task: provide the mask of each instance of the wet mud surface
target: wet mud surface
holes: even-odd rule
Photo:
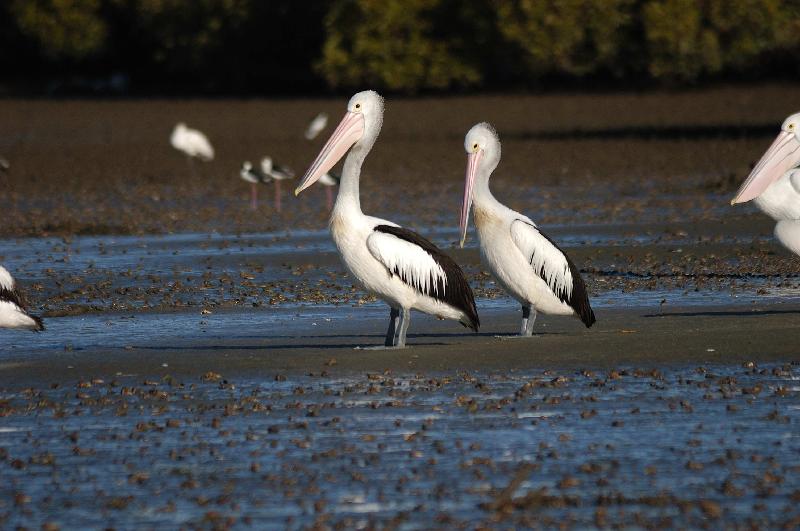
[[[718,527],[794,527],[798,525],[800,390],[796,365],[746,363],[742,366],[696,366],[665,369],[553,370],[514,374],[471,372],[428,374],[367,373],[353,379],[327,376],[289,377],[277,372],[271,380],[228,379],[214,371],[190,380],[168,376],[152,379],[122,374],[109,380],[93,379],[0,393],[0,471],[0,521],[4,526],[127,527],[206,527],[458,528],[543,526],[570,527]]]
[[[311,143],[301,137],[307,121],[324,110],[337,122],[345,101],[0,101],[0,155],[11,162],[10,172],[0,174],[0,262],[14,273],[33,311],[45,316],[46,333],[0,333],[0,527],[84,528],[89,527],[383,527],[420,528],[554,526],[579,527],[792,527],[798,525],[798,318],[800,314],[800,261],[772,238],[773,223],[750,205],[729,207],[729,200],[800,94],[800,86],[778,85],[672,93],[604,95],[487,96],[387,101],[384,131],[366,163],[362,185],[363,211],[415,228],[455,257],[471,280],[483,326],[477,336],[450,322],[414,314],[406,351],[353,350],[382,343],[387,307],[361,290],[343,269],[327,232],[326,192],[316,186],[294,199],[291,182],[282,187],[282,212],[274,210],[274,188],[262,187],[257,211],[249,210],[250,187],[237,176],[242,161],[269,155],[301,175],[333,128]],[[587,331],[574,319],[540,316],[532,340],[505,340],[518,329],[519,309],[480,265],[474,234],[457,250],[457,219],[465,164],[463,134],[482,119],[494,123],[503,141],[503,159],[491,183],[498,198],[533,218],[573,259],[586,281],[599,322]],[[207,132],[219,156],[210,164],[190,164],[168,145],[169,131],[179,119]]]

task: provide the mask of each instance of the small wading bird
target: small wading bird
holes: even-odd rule
[[[0,328],[21,329],[25,329],[35,331],[44,331],[44,327],[41,318],[28,313],[16,288],[15,282],[11,275],[4,267],[0,266]]]
[[[262,172],[275,181],[274,198],[274,207],[277,212],[281,212],[281,181],[291,179],[295,177],[294,173],[290,168],[273,163],[271,157],[264,157],[261,161],[261,168]]]
[[[800,255],[800,170],[795,169],[800,163],[800,112],[788,117],[782,125],[781,132],[756,165],[737,193],[731,204],[743,203],[752,200],[765,213],[777,222],[774,233],[778,240],[793,253]]]
[[[304,133],[305,138],[308,140],[312,140],[316,138],[326,127],[328,122],[328,116],[325,112],[321,112],[310,122],[307,128]]]
[[[240,177],[245,181],[251,184],[251,199],[250,206],[252,210],[256,210],[258,203],[258,192],[257,188],[259,184],[267,184],[271,182],[271,178],[258,169],[254,168],[249,161],[245,161],[240,171]]]
[[[472,291],[462,271],[454,261],[426,239],[389,221],[364,215],[360,208],[359,181],[363,161],[375,143],[381,128],[383,116],[383,100],[375,91],[364,91],[353,96],[348,104],[346,114],[309,169],[294,194],[299,193],[313,184],[327,172],[349,151],[345,161],[338,193],[330,221],[332,237],[347,269],[367,290],[383,300],[391,307],[390,320],[385,340],[385,347],[404,348],[410,320],[410,310],[414,309],[442,318],[454,319],[477,332],[479,321]],[[400,317],[399,331],[395,327]]]
[[[321,184],[325,186],[327,211],[330,211],[333,206],[333,187],[338,186],[342,176],[332,171],[328,171],[317,181]]]
[[[479,239],[481,258],[500,285],[522,305],[522,321],[520,336],[531,337],[538,310],[547,314],[576,315],[589,328],[596,320],[589,301],[585,285],[577,269],[564,252],[527,217],[508,208],[495,199],[489,188],[489,178],[500,161],[501,147],[497,134],[488,123],[479,123],[466,134],[465,147],[468,156],[466,176],[460,223],[462,248],[466,237],[470,207],[474,204],[474,220]]]
[[[188,128],[185,124],[181,122],[176,125],[170,137],[170,144],[177,150],[183,152],[186,156],[192,172],[194,174],[194,168],[191,162],[196,158],[206,162],[210,161],[214,159],[214,150],[206,136],[201,132],[197,130]]]

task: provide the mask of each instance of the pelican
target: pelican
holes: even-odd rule
[[[800,255],[800,170],[796,169],[800,162],[800,112],[788,117],[782,124],[781,132],[756,165],[737,193],[731,204],[741,203],[753,200],[760,209],[777,222],[774,231],[775,236],[784,246],[795,254]]]
[[[461,248],[465,243],[470,207],[474,204],[474,219],[480,243],[481,258],[500,285],[522,305],[521,337],[532,337],[534,322],[539,311],[546,314],[575,315],[589,328],[595,321],[584,282],[575,266],[564,252],[527,217],[508,208],[495,199],[489,188],[489,179],[501,159],[501,144],[495,131],[488,123],[481,123],[472,127],[466,136],[464,145],[468,156],[464,195],[460,220]]]
[[[345,115],[304,176],[294,194],[298,194],[316,182],[347,153],[336,201],[330,218],[330,228],[334,242],[347,269],[368,291],[386,302],[390,307],[390,318],[384,348],[405,348],[407,330],[410,323],[410,310],[414,309],[443,318],[458,320],[463,325],[477,331],[480,324],[472,291],[462,271],[454,261],[426,239],[391,222],[363,214],[360,206],[359,183],[362,164],[378,137],[383,120],[383,100],[374,90],[356,93],[349,101]],[[398,316],[401,321],[396,329]]]
[[[264,157],[261,161],[261,171],[275,181],[275,188],[274,207],[277,212],[281,212],[281,189],[280,182],[283,180],[293,179],[295,176],[294,172],[289,168],[273,163],[272,157]]]
[[[316,138],[326,127],[328,122],[328,116],[325,112],[321,112],[310,122],[307,128],[304,133],[305,138],[308,140],[312,140]]]
[[[258,194],[257,188],[258,184],[268,184],[272,179],[261,171],[253,167],[251,162],[245,160],[240,171],[240,177],[245,181],[251,184],[251,210],[257,210]]]
[[[185,124],[181,122],[176,125],[171,135],[170,140],[171,145],[176,149],[186,154],[190,161],[195,158],[205,161],[210,161],[214,159],[214,150],[206,136],[201,132],[197,130],[188,128]]]
[[[35,331],[44,331],[44,327],[41,318],[28,313],[16,288],[15,282],[11,275],[4,267],[0,266],[0,328],[21,329],[25,329]]]

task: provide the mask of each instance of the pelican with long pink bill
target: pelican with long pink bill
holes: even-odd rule
[[[741,203],[753,200],[758,207],[777,222],[774,233],[783,246],[800,256],[800,170],[796,169],[800,164],[800,112],[790,116],[783,122],[780,133],[756,165],[737,193],[731,204]]]
[[[438,317],[456,320],[477,332],[479,322],[473,294],[463,272],[453,260],[425,238],[391,222],[363,214],[360,204],[359,185],[362,164],[373,146],[381,129],[383,114],[383,100],[374,90],[356,93],[349,101],[346,114],[309,169],[294,193],[298,194],[316,182],[346,154],[338,192],[330,220],[330,227],[333,239],[346,268],[368,291],[386,302],[390,307],[390,320],[383,348],[403,348],[406,343],[406,335],[410,322],[410,310],[415,309]]]
[[[489,178],[500,162],[501,144],[495,131],[487,122],[474,125],[466,136],[467,169],[460,223],[462,248],[466,239],[469,213],[472,206],[480,245],[481,258],[501,287],[522,305],[521,337],[531,337],[537,313],[577,316],[589,328],[596,320],[589,301],[585,284],[578,270],[566,254],[527,217],[503,205],[494,197],[489,188]]]

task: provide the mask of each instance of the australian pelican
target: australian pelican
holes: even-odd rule
[[[171,145],[176,149],[186,154],[190,161],[195,158],[205,161],[210,161],[214,159],[214,151],[207,137],[201,132],[197,130],[188,128],[184,123],[178,123],[173,130],[170,139]]]
[[[454,319],[477,332],[479,321],[472,291],[460,267],[448,256],[426,239],[391,222],[363,214],[360,206],[359,181],[363,161],[375,143],[381,128],[383,116],[383,100],[374,90],[356,93],[349,101],[346,114],[305,175],[294,193],[298,194],[318,180],[328,171],[349,151],[344,165],[337,197],[330,219],[330,228],[333,239],[347,269],[367,290],[385,301],[390,307],[390,321],[385,340],[385,347],[404,347],[410,319],[410,310],[414,309],[443,318]],[[399,328],[395,334],[398,316],[400,320]]]
[[[26,329],[34,331],[44,331],[44,327],[41,318],[28,313],[16,288],[15,282],[11,275],[4,267],[0,266],[0,328],[22,329]]]
[[[800,255],[800,170],[796,169],[800,162],[800,112],[788,117],[783,123],[778,136],[756,165],[737,193],[731,203],[735,204],[753,200],[758,207],[777,222],[774,233],[780,242],[795,254]]]
[[[328,122],[328,116],[325,112],[321,112],[310,122],[307,128],[304,133],[305,138],[308,140],[312,140],[316,138],[326,127]]]
[[[489,178],[501,159],[501,144],[495,131],[488,123],[479,123],[466,134],[465,147],[468,156],[465,187],[460,222],[462,248],[466,237],[470,207],[474,204],[474,219],[479,239],[481,258],[500,285],[522,305],[522,321],[520,336],[531,337],[538,310],[547,314],[576,315],[589,328],[596,320],[589,301],[585,285],[578,270],[565,253],[527,217],[508,208],[495,199],[489,188]]]
[[[280,184],[282,180],[287,180],[295,177],[295,173],[289,168],[274,163],[271,157],[264,157],[261,161],[261,170],[275,182],[274,199],[274,207],[277,212],[281,212],[281,188]]]
[[[245,160],[240,171],[240,177],[245,181],[251,184],[251,209],[256,211],[258,202],[258,193],[257,186],[260,184],[268,184],[272,179],[267,175],[258,169],[253,167],[251,162]]]

